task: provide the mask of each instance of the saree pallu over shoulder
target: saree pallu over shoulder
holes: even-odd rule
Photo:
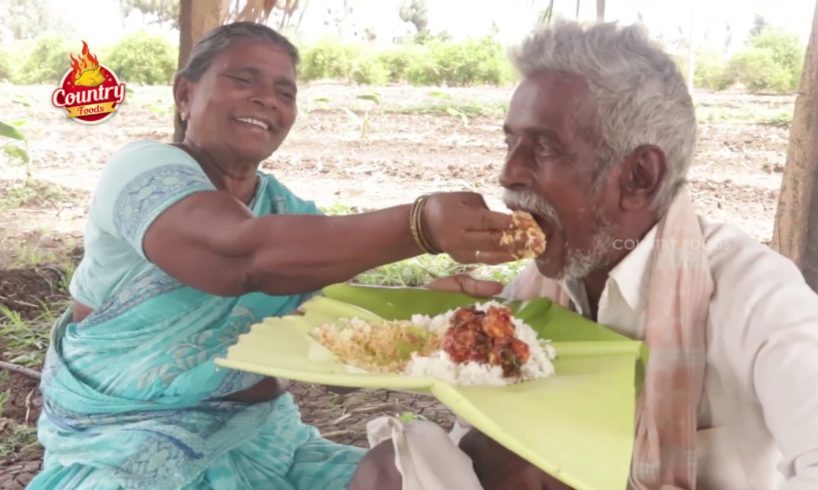
[[[154,266],[116,290],[111,297],[82,322],[72,323],[70,310],[55,323],[41,383],[44,402],[38,435],[46,450],[43,472],[31,482],[29,489],[133,488],[138,489],[204,488],[247,489],[345,488],[363,450],[333,444],[321,438],[314,428],[303,423],[289,393],[269,402],[253,404],[225,401],[224,396],[252,386],[262,379],[257,375],[219,368],[213,363],[248,327],[267,316],[286,314],[296,308],[307,296],[271,296],[256,292],[238,297],[214,297],[179,283]],[[263,178],[251,208],[258,215],[284,211],[315,213],[271,178]]]

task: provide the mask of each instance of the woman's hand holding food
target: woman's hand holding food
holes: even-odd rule
[[[512,217],[507,214],[489,211],[481,195],[469,192],[431,194],[424,202],[420,211],[420,229],[433,250],[445,252],[460,263],[479,263],[496,264],[516,260],[513,246],[501,244],[503,233],[512,227]]]

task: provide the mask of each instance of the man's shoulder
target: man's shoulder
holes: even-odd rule
[[[801,272],[794,263],[771,248],[757,241],[733,225],[711,223],[702,221],[709,264],[715,288],[711,303],[710,314],[717,323],[731,324],[734,328],[722,329],[726,334],[748,335],[751,331],[762,336],[808,318],[818,318],[818,295],[807,285]]]
[[[803,275],[792,261],[771,248],[761,243],[736,226],[724,223],[716,223],[700,218],[704,235],[706,252],[713,278],[717,285],[730,286],[722,283],[756,281],[767,283],[776,283],[797,281],[803,283]]]

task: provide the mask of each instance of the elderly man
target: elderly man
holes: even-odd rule
[[[530,210],[548,237],[548,248],[503,291],[506,296],[519,299],[547,297],[629,337],[646,341],[651,351],[643,396],[639,399],[630,486],[639,489],[818,489],[818,299],[793,263],[729,225],[711,223],[695,213],[684,182],[694,149],[696,123],[692,101],[675,64],[637,28],[602,24],[584,28],[575,24],[561,24],[535,33],[514,54],[513,61],[523,78],[512,98],[504,127],[507,155],[500,179],[509,208]],[[484,489],[561,488],[556,481],[474,430],[461,439],[460,448],[469,455]],[[474,291],[478,284],[461,276],[440,281],[434,286]],[[491,290],[481,283],[481,293]]]

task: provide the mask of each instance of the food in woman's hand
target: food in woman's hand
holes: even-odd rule
[[[546,249],[546,241],[545,234],[536,222],[531,214],[524,211],[516,210],[512,212],[512,224],[509,230],[504,232],[501,241],[501,245],[522,244],[522,248],[516,251],[519,258],[532,258],[541,255]]]
[[[455,385],[503,385],[550,376],[554,371],[551,361],[555,356],[555,351],[548,341],[539,340],[535,331],[521,320],[514,317],[509,309],[495,302],[458,308],[436,316],[413,315],[412,319],[371,323],[357,318],[343,319],[338,324],[325,324],[313,330],[312,335],[344,364],[372,372],[434,377]]]

